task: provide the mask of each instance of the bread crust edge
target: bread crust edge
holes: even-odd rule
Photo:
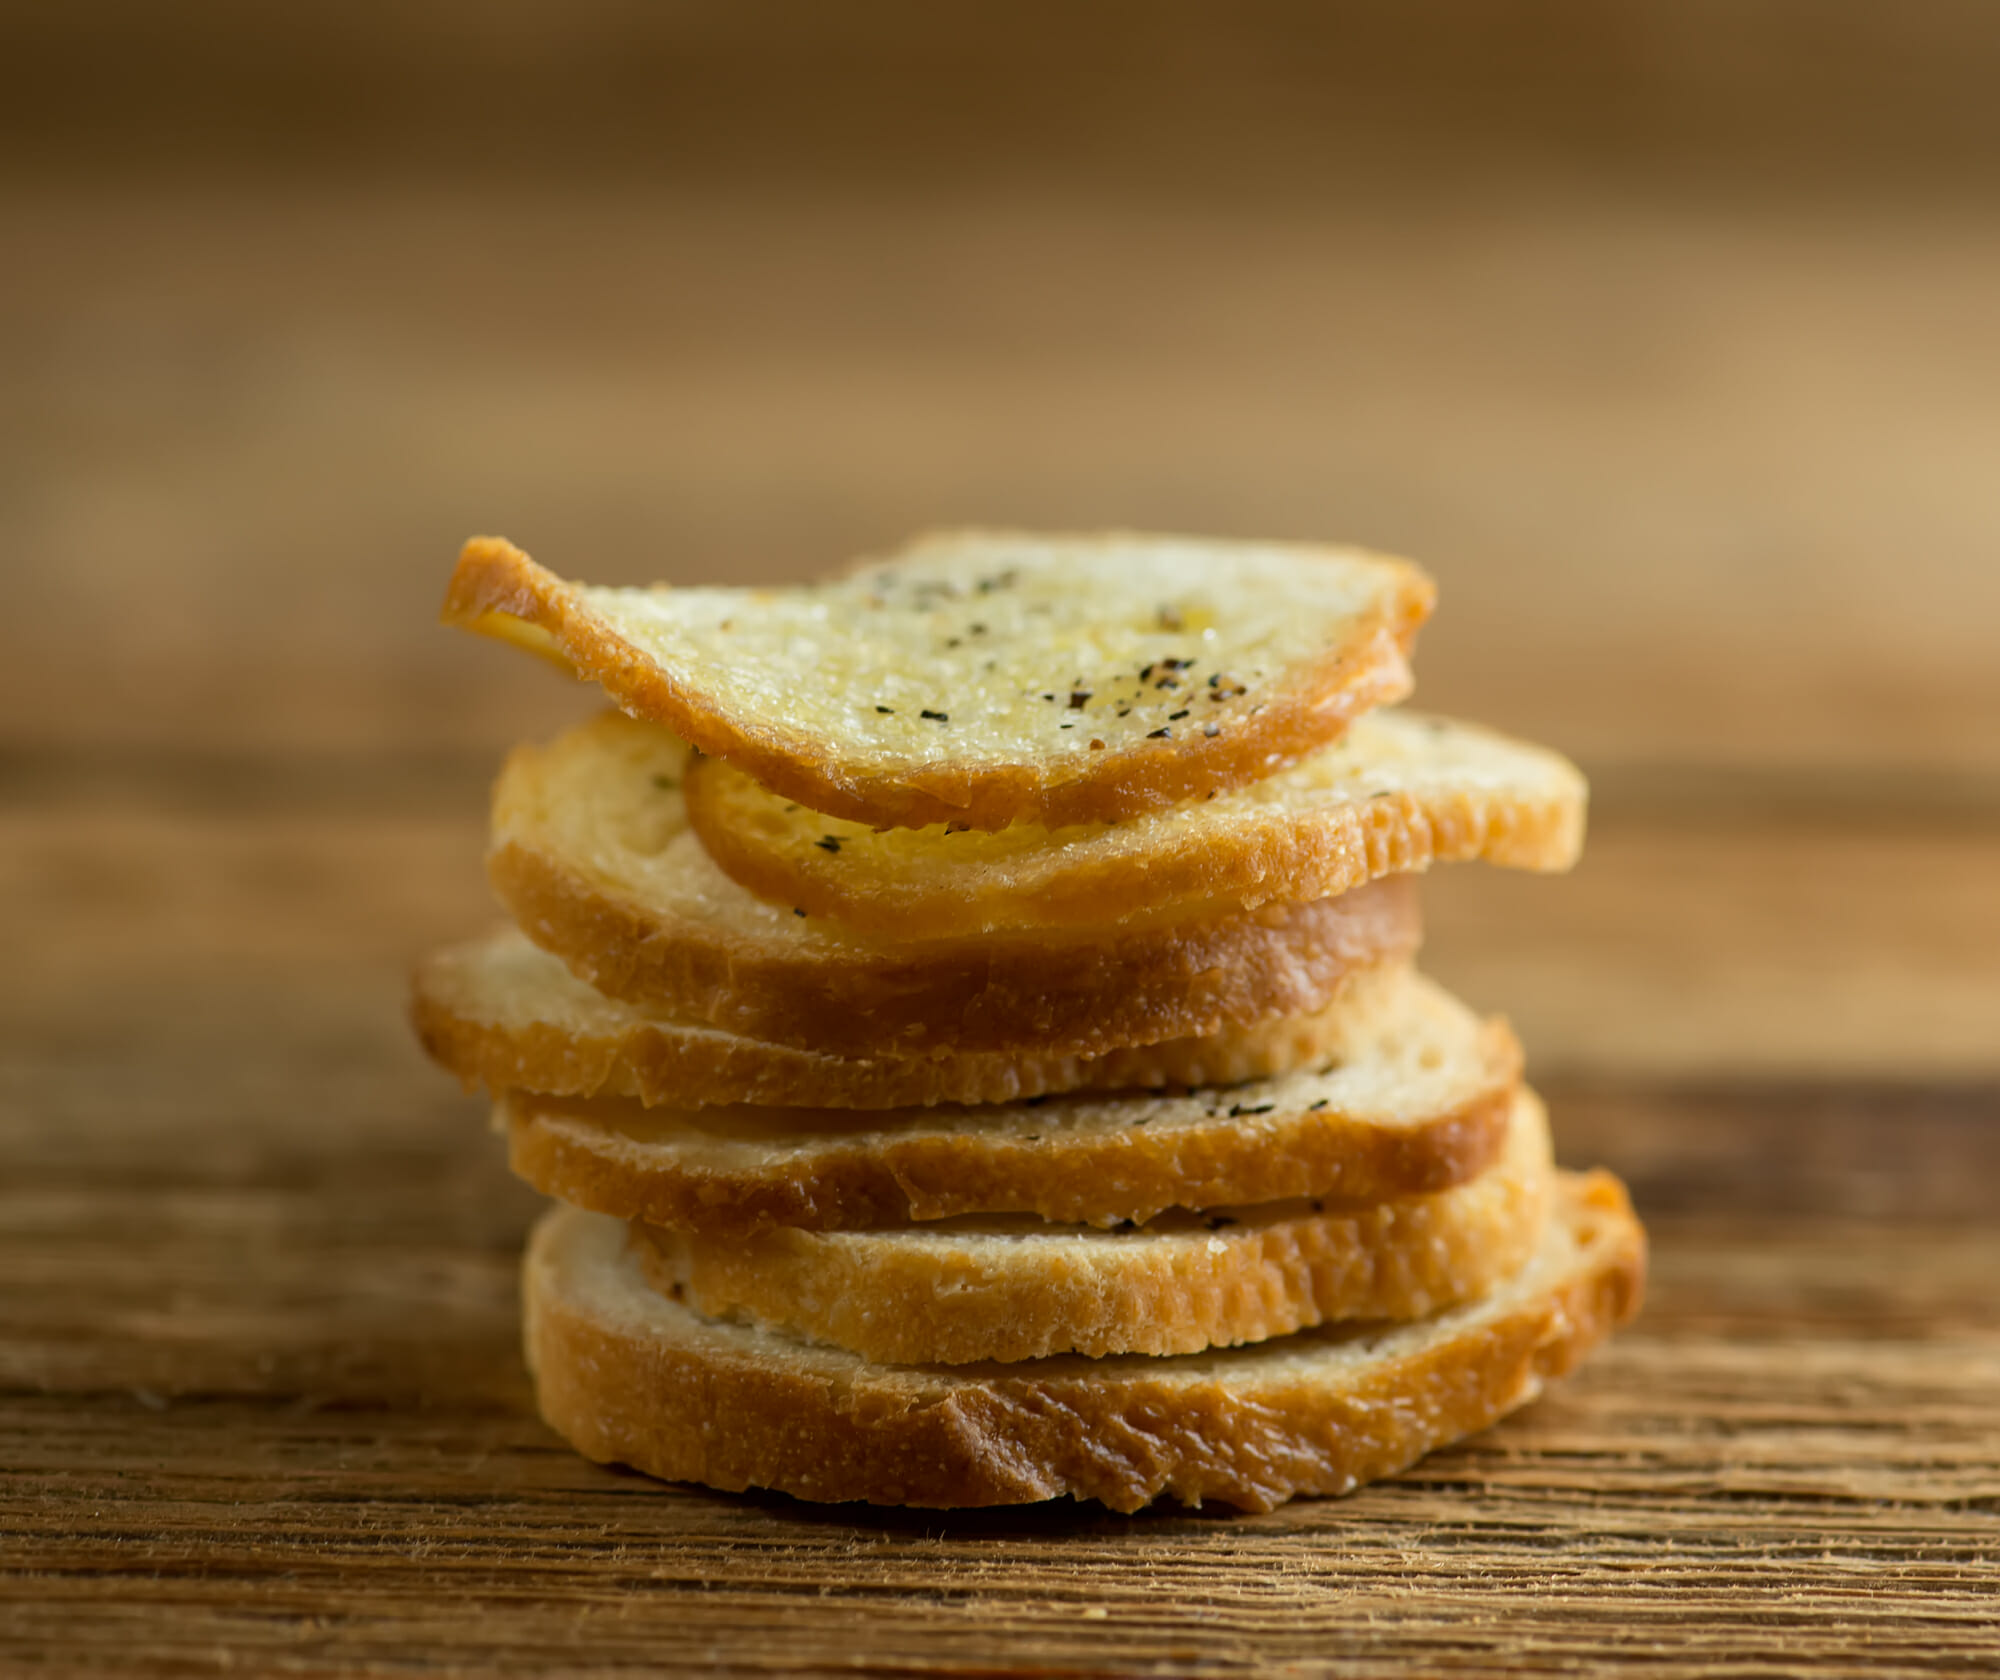
[[[1419,872],[1438,862],[1480,861],[1511,868],[1557,873],[1573,866],[1583,846],[1584,795],[1525,801],[1467,793],[1447,801],[1406,794],[1341,809],[1314,821],[1249,823],[1227,836],[1187,840],[1159,853],[1071,865],[1037,880],[973,891],[954,881],[932,891],[896,880],[872,890],[865,873],[822,852],[801,854],[760,845],[751,826],[733,819],[725,784],[729,767],[711,758],[690,763],[683,789],[689,824],[719,868],[740,886],[774,902],[789,903],[874,936],[915,939],[1090,926],[1122,916],[1197,903],[1250,910],[1271,903],[1337,896],[1388,875]]]
[[[1084,1235],[1059,1229],[996,1244],[959,1243],[946,1233],[911,1241],[897,1230],[850,1237],[780,1228],[716,1240],[646,1225],[633,1226],[633,1243],[649,1282],[711,1317],[740,1315],[884,1363],[1016,1361],[1065,1353],[1171,1355],[1256,1342],[1334,1320],[1419,1318],[1487,1293],[1522,1267],[1540,1243],[1554,1170],[1545,1113],[1525,1087],[1516,1095],[1506,1149],[1486,1171],[1446,1190],[1370,1204],[1234,1210],[1242,1217],[1210,1218],[1168,1234]]]
[[[1159,925],[1111,928],[1105,938],[1048,946],[1031,938],[954,940],[935,950],[858,947],[836,963],[795,960],[664,918],[630,896],[592,880],[549,850],[503,837],[488,855],[489,880],[523,931],[601,992],[741,1034],[840,1057],[909,1056],[947,1050],[1085,1055],[1212,1034],[1222,1026],[1308,1013],[1325,1006],[1354,971],[1416,951],[1421,924],[1412,882],[1393,876],[1338,897]]]
[[[760,1039],[676,1032],[672,1023],[640,1023],[584,1034],[540,1020],[512,1026],[478,1018],[451,979],[451,967],[469,948],[453,946],[422,961],[412,972],[409,1017],[424,1051],[471,1091],[524,1090],[553,1096],[610,1097],[689,1107],[741,1104],[868,1110],[954,1104],[999,1104],[1081,1091],[1229,1085],[1288,1073],[1322,1058],[1340,1035],[1336,1016],[1349,985],[1371,970],[1356,970],[1321,1010],[1241,1025],[1228,1022],[1210,1034],[1118,1049],[1091,1056],[1025,1050],[932,1056],[845,1058]]]
[[[670,1163],[635,1168],[618,1149],[587,1141],[603,1124],[586,1106],[519,1093],[503,1099],[497,1110],[514,1172],[545,1194],[583,1208],[655,1225],[719,1234],[785,1226],[811,1230],[859,1229],[968,1214],[1027,1214],[1062,1222],[1143,1221],[1170,1207],[1213,1208],[1316,1196],[1363,1202],[1444,1190],[1486,1171],[1504,1146],[1520,1068],[1519,1050],[1502,1022],[1486,1027],[1493,1070],[1476,1097],[1412,1126],[1392,1127],[1327,1111],[1269,1120],[1253,1131],[1229,1119],[1156,1131],[1138,1128],[1061,1142],[936,1133],[820,1151],[803,1172],[782,1166],[736,1171]]]

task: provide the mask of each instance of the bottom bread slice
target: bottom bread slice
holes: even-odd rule
[[[1637,1308],[1644,1278],[1645,1238],[1615,1178],[1561,1174],[1540,1250],[1489,1297],[1414,1323],[1326,1326],[1246,1347],[1161,1358],[1061,1356],[1009,1365],[889,1366],[777,1330],[709,1321],[651,1288],[622,1221],[561,1206],[545,1217],[531,1239],[524,1278],[526,1350],[544,1417],[588,1458],[733,1491],[758,1486],[808,1499],[946,1508],[1024,1503],[1071,1495],[1130,1512],[1161,1495],[1265,1511],[1298,1494],[1339,1494],[1404,1467],[1433,1448],[1484,1428],[1531,1399]]]

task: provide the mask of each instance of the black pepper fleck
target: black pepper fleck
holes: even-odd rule
[[[878,714],[887,715],[893,715],[893,708],[883,705],[876,705],[874,709]]]
[[[1153,731],[1149,732],[1147,738],[1151,739],[1158,738],[1171,738],[1171,729],[1164,726]]]
[[[1187,717],[1191,714],[1185,708],[1169,714],[1169,721],[1177,721]]]
[[[922,709],[919,716],[928,720],[943,722],[949,721],[949,714],[943,711],[928,709]]]
[[[841,848],[841,842],[837,837],[830,835],[824,835],[818,840],[812,843],[817,847],[830,853],[838,853]]]
[[[1272,1112],[1276,1105],[1272,1104],[1254,1106],[1232,1105],[1228,1111],[1229,1117],[1233,1118],[1260,1115]]]
[[[1081,710],[1092,697],[1092,691],[1077,689],[1072,691],[1069,697],[1069,708],[1075,710]]]

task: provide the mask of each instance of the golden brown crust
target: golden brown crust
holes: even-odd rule
[[[1486,1293],[1519,1270],[1539,1245],[1552,1169],[1546,1119],[1537,1100],[1524,1089],[1516,1098],[1505,1152],[1487,1171],[1442,1193],[1359,1206],[1310,1201],[1163,1216],[1142,1228],[1111,1230],[992,1220],[848,1233],[815,1233],[785,1227],[715,1239],[638,1224],[633,1237],[649,1283],[711,1317],[740,1316],[887,1363],[1014,1361],[1063,1353],[1170,1355],[1253,1342],[1338,1319],[1411,1320]]]
[[[1085,1057],[1025,1049],[1014,1052],[847,1060],[643,1011],[601,996],[512,928],[483,940],[439,950],[418,967],[413,984],[411,1019],[425,1050],[472,1089],[530,1091],[557,1096],[614,1097],[686,1107],[721,1105],[882,1109],[951,1103],[996,1104],[1073,1091],[1220,1086],[1273,1076],[1327,1059],[1343,1034],[1341,995],[1311,1014],[1222,1027],[1213,1034]]]
[[[1317,1196],[1368,1202],[1441,1190],[1486,1170],[1504,1142],[1522,1057],[1504,1021],[1477,1022],[1425,981],[1396,980],[1375,1012],[1359,1022],[1350,1051],[1336,1066],[1218,1092],[1059,1098],[1002,1107],[851,1114],[829,1111],[647,1109],[616,1102],[510,1094],[499,1105],[515,1170],[542,1191],[582,1207],[662,1226],[720,1233],[776,1226],[823,1230],[868,1228],[971,1214],[1030,1214],[1055,1221],[1145,1221],[1170,1206],[1203,1209]]]
[[[1434,587],[1418,569],[1400,561],[1398,587],[1351,637],[1258,690],[1256,709],[1223,734],[1144,741],[1060,763],[960,761],[882,765],[839,749],[823,736],[747,722],[634,647],[571,586],[502,538],[468,540],[448,586],[443,621],[499,637],[565,663],[582,679],[597,682],[626,713],[666,725],[704,752],[726,759],[768,787],[813,809],[878,827],[956,822],[978,829],[999,829],[1019,819],[1061,824],[1122,820],[1216,790],[1243,786],[1338,736],[1352,719],[1408,694],[1410,683],[1405,656],[1434,601]]]
[[[1168,1358],[1063,1359],[959,1368],[881,1366],[769,1332],[714,1324],[663,1298],[646,1286],[620,1227],[564,1208],[538,1228],[525,1266],[526,1344],[544,1417],[588,1457],[728,1490],[767,1486],[807,1499],[951,1508],[1022,1503],[1072,1495],[1131,1512],[1162,1495],[1265,1511],[1298,1494],[1338,1494],[1401,1469],[1437,1446],[1484,1428],[1533,1397],[1636,1310],[1644,1279],[1644,1236],[1614,1178],[1565,1175],[1543,1248],[1518,1277],[1487,1299],[1405,1327],[1310,1330],[1245,1349]]]
[[[1005,929],[1075,928],[1179,906],[1238,907],[1337,896],[1381,876],[1422,871],[1435,862],[1474,861],[1548,872],[1570,868],[1582,849],[1586,794],[1582,777],[1557,755],[1463,724],[1396,711],[1363,719],[1339,744],[1250,790],[1116,825],[1060,834],[1018,825],[999,835],[960,835],[934,829],[878,832],[822,816],[775,797],[728,763],[702,758],[688,765],[683,790],[688,821],[711,857],[732,879],[758,895],[884,938],[938,938]]]
[[[597,989],[622,1000],[710,1024],[735,1034],[842,1057],[913,1056],[951,1051],[1085,1055],[1215,1033],[1218,1028],[1323,1009],[1353,973],[1414,952],[1420,933],[1414,885],[1390,878],[1335,899],[1233,912],[1195,921],[1107,928],[1065,938],[1013,936],[900,945],[851,940],[836,952],[748,938],[697,920],[677,921],[529,844],[505,840],[488,856],[489,879],[523,931]]]
[[[1327,1113],[1281,1117],[1297,1124],[1281,1150],[1226,1124],[1151,1137],[1120,1133],[1072,1145],[935,1134],[815,1151],[810,1170],[721,1170],[662,1154],[616,1147],[621,1133],[642,1127],[642,1111],[620,1119],[615,1105],[517,1095],[503,1100],[497,1113],[508,1134],[512,1170],[540,1191],[574,1205],[659,1225],[723,1233],[779,1226],[826,1230],[857,1229],[976,1213],[1027,1213],[1055,1221],[1143,1221],[1170,1207],[1206,1208],[1314,1195],[1364,1201],[1444,1189],[1484,1171],[1499,1150],[1512,1093],[1504,1087],[1416,1127],[1392,1130]]]

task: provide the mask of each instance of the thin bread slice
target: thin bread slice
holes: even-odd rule
[[[1064,1353],[1171,1355],[1258,1341],[1339,1319],[1412,1319],[1485,1294],[1523,1266],[1539,1244],[1552,1167],[1546,1114],[1525,1088],[1514,1101],[1505,1149],[1491,1167],[1466,1183],[1430,1195],[1357,1206],[1304,1200],[1198,1213],[1171,1211],[1141,1227],[1110,1229],[985,1217],[865,1232],[810,1232],[787,1228],[721,1238],[636,1226],[640,1258],[650,1280],[708,1316],[746,1319],[887,1363],[1015,1361]]]
[[[510,756],[495,789],[489,873],[499,895],[526,934],[606,995],[739,1034],[842,1057],[911,1056],[947,1051],[1085,1055],[1211,1033],[1222,1026],[1320,1010],[1353,970],[1413,952],[1420,932],[1412,884],[1391,878],[1336,898],[1284,906],[1146,917],[1097,928],[899,943],[854,933],[796,907],[766,902],[727,878],[687,827],[682,788],[690,750],[668,732],[609,712],[545,746],[520,747]]]
[[[1339,895],[1380,876],[1422,870],[1433,862],[1471,860],[1545,871],[1568,869],[1581,850],[1587,789],[1580,773],[1559,755],[1468,724],[1391,710],[1359,719],[1338,743],[1248,788],[1118,823],[1057,830],[1021,823],[998,833],[956,832],[949,826],[881,831],[826,817],[773,793],[730,764],[702,757],[689,766],[685,794],[691,825],[725,873],[760,894],[877,935],[908,938],[948,937],[1001,929],[1089,926],[1130,914],[1193,905],[1252,907]]]
[[[412,1021],[425,1050],[466,1084],[497,1095],[510,1088],[562,1096],[601,1096],[688,1107],[734,1104],[870,1109],[1011,1102],[1052,1093],[1230,1085],[1326,1062],[1348,1034],[1339,996],[1316,1012],[1221,1028],[1211,1035],[1081,1057],[1026,1048],[1018,1051],[848,1059],[743,1036],[606,998],[511,926],[486,937],[437,951],[419,966],[413,984]]]
[[[722,1233],[772,1226],[858,1230],[970,1214],[1025,1213],[1063,1222],[1147,1221],[1168,1207],[1204,1209],[1315,1196],[1367,1201],[1440,1190],[1483,1171],[1500,1152],[1521,1064],[1519,1045],[1501,1020],[1482,1021],[1440,988],[1405,968],[1360,977],[1342,1000],[1345,1036],[1325,1066],[1220,1090],[1051,1097],[1017,1104],[872,1112],[734,1107],[687,1110],[511,1093],[498,1104],[515,1170],[541,1191],[579,1206],[657,1225]]]
[[[965,531],[934,534],[844,577],[795,589],[598,588],[562,581],[505,540],[478,537],[465,545],[446,597],[445,620],[529,646],[601,685],[625,712],[660,723],[809,807],[879,827],[954,822],[989,830],[1026,818],[1055,824],[1120,819],[1250,780],[1337,737],[1354,716],[1408,694],[1407,651],[1435,596],[1431,582],[1411,564],[1354,550],[1115,534],[1081,536]]]
[[[1069,1495],[1131,1512],[1160,1496],[1267,1511],[1297,1494],[1339,1494],[1402,1469],[1435,1447],[1483,1429],[1533,1398],[1636,1310],[1643,1286],[1645,1239],[1615,1178],[1562,1174],[1539,1250],[1515,1276],[1486,1297],[1414,1323],[1327,1326],[1241,1348],[1165,1358],[1065,1356],[1010,1365],[886,1366],[779,1331],[710,1321],[652,1288],[620,1222],[564,1207],[537,1226],[524,1267],[525,1343],[543,1417],[588,1458],[732,1491],[761,1486],[816,1501],[943,1507],[1021,1504]]]

